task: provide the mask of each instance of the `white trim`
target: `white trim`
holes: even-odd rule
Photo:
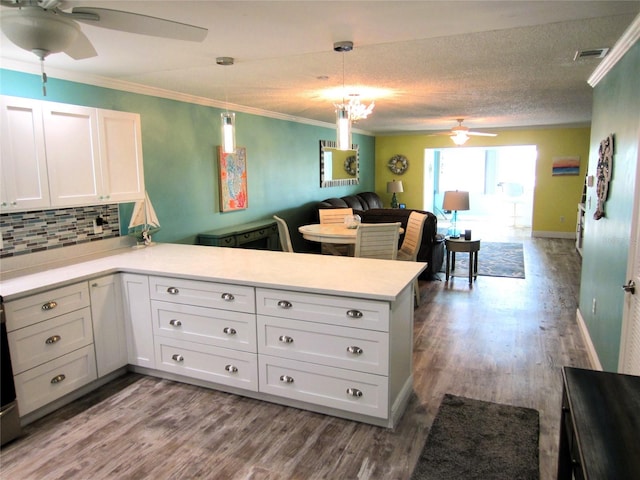
[[[99,87],[179,101],[198,105],[231,110],[244,113],[276,119],[332,129],[336,128],[335,123],[324,122],[285,114],[242,105],[229,104],[223,101],[186,94],[178,92],[117,79],[47,67],[48,77],[91,85]],[[39,65],[11,60],[1,59],[0,68],[38,75],[41,74]],[[374,136],[373,132],[353,128],[352,132],[365,135]]]
[[[591,365],[593,369],[602,371],[603,369],[596,351],[591,339],[588,329],[581,314],[579,309],[577,309],[576,316],[577,323],[583,337],[589,358]]]
[[[532,237],[549,238],[554,238],[569,239],[576,240],[576,231],[569,232],[543,231],[533,230],[531,235]]]
[[[611,50],[599,64],[589,78],[588,82],[590,86],[595,87],[630,49],[640,38],[640,13],[619,39]]]

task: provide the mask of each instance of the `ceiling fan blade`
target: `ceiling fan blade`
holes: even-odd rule
[[[204,28],[145,15],[111,9],[84,7],[74,7],[71,14],[75,20],[99,27],[145,35],[197,42],[202,42],[208,34],[208,30]],[[95,21],[88,18],[83,18],[83,15],[93,15],[98,15],[99,20]]]
[[[497,136],[497,134],[491,133],[487,133],[471,131],[469,131],[468,130],[467,135],[472,136],[480,136],[493,137]]]
[[[64,52],[75,60],[79,60],[83,59],[90,58],[97,56],[97,52],[89,40],[84,33],[80,32],[76,38],[71,44],[71,45],[64,50]]]

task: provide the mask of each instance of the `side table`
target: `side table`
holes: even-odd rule
[[[465,240],[461,238],[456,239],[447,237],[445,240],[446,254],[446,281],[448,281],[450,276],[454,276],[450,272],[455,269],[455,254],[458,252],[469,252],[469,273],[468,271],[469,285],[477,276],[478,254],[480,247],[481,239]]]

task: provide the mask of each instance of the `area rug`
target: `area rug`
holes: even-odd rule
[[[452,479],[477,480],[539,480],[539,414],[537,410],[494,403],[445,394],[428,436],[427,441],[410,480],[448,480]]]
[[[522,243],[484,242],[481,241],[480,250],[478,254],[478,275],[500,277],[518,278],[525,279],[523,247]],[[455,274],[468,276],[468,267],[469,253],[456,253]],[[441,272],[445,272],[446,266],[446,259],[442,267]]]

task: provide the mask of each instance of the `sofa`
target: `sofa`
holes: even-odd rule
[[[317,209],[328,208],[352,208],[354,213],[359,215],[363,223],[387,223],[400,222],[402,227],[406,229],[410,212],[415,211],[427,215],[423,233],[421,247],[418,254],[418,261],[428,263],[427,269],[420,275],[421,279],[431,280],[441,268],[444,260],[444,237],[437,233],[437,218],[433,213],[419,210],[409,209],[384,208],[382,200],[376,192],[364,192],[350,195],[339,198],[329,198],[317,203]],[[403,234],[398,242],[402,243]]]

